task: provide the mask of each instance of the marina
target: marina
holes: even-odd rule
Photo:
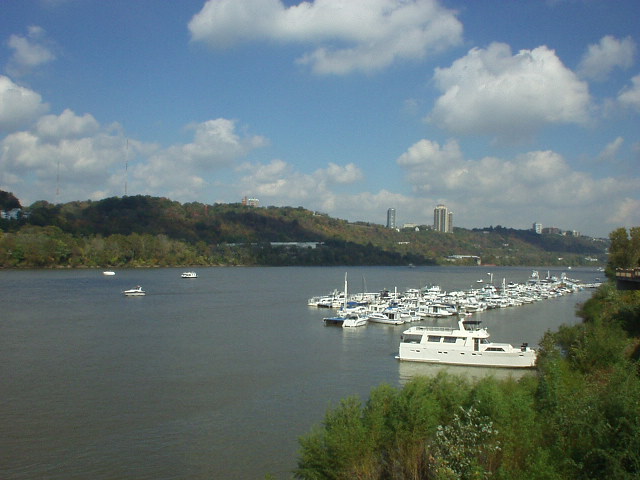
[[[325,326],[323,320],[339,311],[307,306],[307,300],[322,291],[343,290],[345,267],[234,268],[199,268],[197,281],[181,281],[182,268],[118,269],[116,276],[104,276],[101,270],[32,270],[0,271],[0,300],[4,306],[0,322],[0,369],[3,379],[3,395],[0,407],[0,449],[3,453],[0,477],[7,480],[42,478],[65,480],[127,478],[236,479],[273,477],[288,478],[296,463],[299,437],[323,420],[328,407],[351,395],[366,400],[371,389],[383,383],[397,387],[420,375],[432,375],[445,371],[475,378],[480,375],[513,376],[536,374],[530,369],[502,369],[397,361],[402,333],[413,326],[455,327],[460,316],[430,317],[398,325],[383,324],[338,328]],[[478,310],[463,319],[480,320],[494,339],[517,347],[526,340],[534,351],[545,331],[576,322],[575,305],[588,299],[593,291],[587,289],[515,307]],[[415,295],[428,284],[432,295],[439,293],[481,288],[475,281],[487,273],[475,267],[348,267],[349,289],[354,295],[368,291]],[[527,284],[532,268],[505,267],[493,269],[497,283]],[[596,269],[573,269],[570,276],[586,284],[601,275]],[[148,295],[135,302],[120,293],[136,285],[143,286]],[[29,290],[30,302],[21,302],[14,292]],[[369,288],[360,285],[364,277]]]

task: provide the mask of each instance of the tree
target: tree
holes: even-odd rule
[[[7,211],[18,208],[19,209],[22,207],[19,201],[11,192],[7,192],[0,189],[0,210],[4,210]]]
[[[640,227],[631,227],[628,233],[625,228],[621,227],[611,232],[610,237],[611,243],[609,251],[609,260],[607,268],[607,274],[611,279],[615,274],[615,268],[631,268],[640,266]]]

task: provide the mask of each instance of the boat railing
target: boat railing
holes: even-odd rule
[[[412,328],[414,328],[417,330],[426,331],[447,332],[452,332],[456,330],[458,330],[457,329],[453,327],[435,326],[416,326]]]

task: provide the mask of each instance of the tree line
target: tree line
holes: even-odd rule
[[[138,195],[54,204],[40,200],[25,208],[17,220],[0,219],[0,267],[97,266],[211,265],[226,264],[267,265],[420,265],[449,262],[448,257],[461,254],[481,257],[484,263],[499,265],[588,265],[586,257],[604,259],[606,244],[589,239],[542,235],[499,227],[484,231],[472,231],[458,228],[447,234],[426,229],[388,229],[380,225],[361,222],[353,223],[313,212],[301,207],[254,207],[238,204],[204,204],[195,202],[182,204],[165,198]],[[295,248],[274,245],[286,242],[317,242],[319,249]],[[20,204],[11,193],[0,197],[6,206]]]

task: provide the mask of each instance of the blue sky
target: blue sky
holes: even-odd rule
[[[454,212],[454,225],[468,228],[498,225],[529,229],[533,222],[601,237],[618,227],[640,226],[640,3],[636,0],[475,0],[317,0],[304,2],[275,0],[184,0],[173,2],[150,0],[4,0],[0,12],[0,189],[13,192],[25,206],[40,199],[55,203],[136,194],[163,196],[181,202],[238,202],[245,196],[259,198],[261,206],[301,206],[347,220],[385,223],[387,208],[396,208],[398,223],[432,224],[434,207],[442,202]]]

